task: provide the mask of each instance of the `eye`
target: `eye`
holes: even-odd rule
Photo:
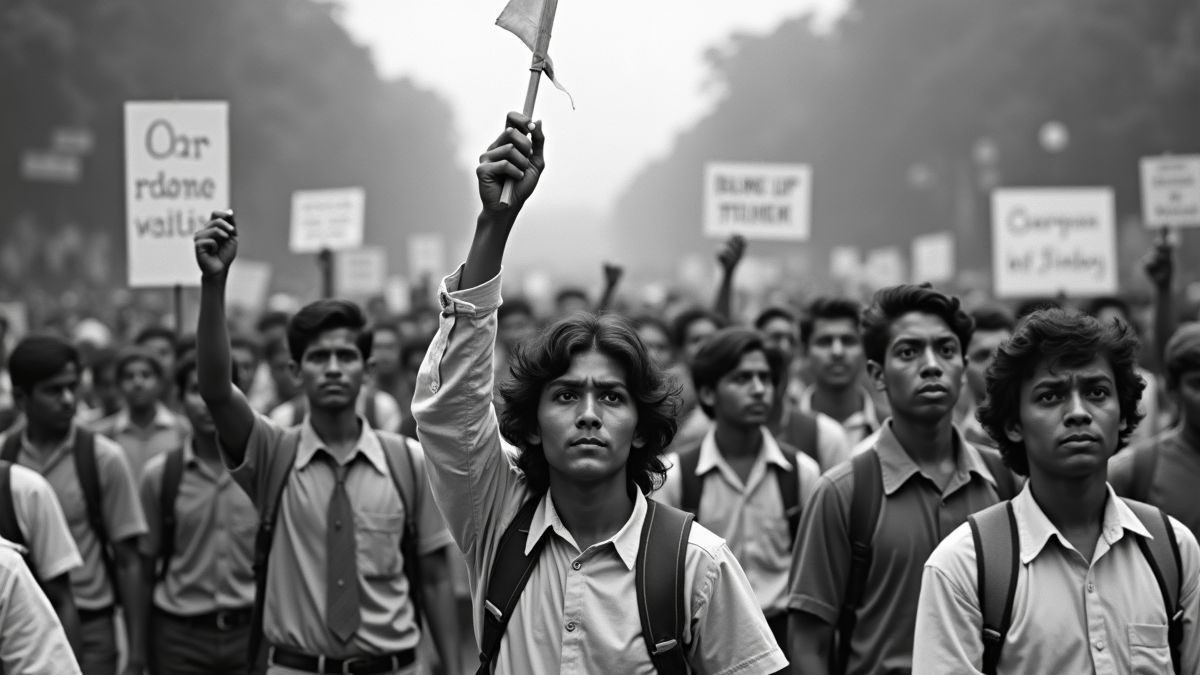
[[[1108,388],[1103,386],[1096,386],[1088,389],[1087,396],[1090,398],[1099,400],[1109,397],[1110,393]]]
[[[1037,395],[1035,400],[1040,403],[1054,403],[1061,399],[1061,397],[1058,392],[1052,391],[1044,391]]]
[[[904,359],[908,359],[913,358],[916,354],[916,350],[910,347],[901,347],[896,351],[896,355],[900,358]]]
[[[947,343],[941,347],[941,352],[943,356],[951,357],[958,354],[958,350],[957,346],[952,343]]]
[[[625,397],[616,391],[608,391],[601,394],[600,399],[603,402],[611,404],[619,404],[625,402]]]
[[[565,389],[557,391],[554,395],[553,400],[564,403],[573,402],[579,399],[575,391]]]

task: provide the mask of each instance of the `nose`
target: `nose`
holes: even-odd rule
[[[1071,426],[1080,425],[1085,426],[1091,423],[1092,417],[1086,406],[1082,396],[1078,390],[1073,390],[1068,401],[1068,407],[1064,421],[1067,426]]]
[[[766,378],[756,374],[751,381],[751,393],[759,397],[761,397],[765,395],[770,385],[770,381]]]
[[[934,349],[931,345],[924,350],[924,356],[920,373],[922,377],[936,377],[941,375],[943,371],[935,353]]]
[[[841,339],[834,339],[831,344],[831,354],[835,357],[840,357],[844,356],[845,348]]]
[[[601,420],[598,414],[597,401],[595,395],[589,394],[580,398],[580,405],[576,425],[579,428],[586,429],[591,428],[593,429],[601,427]]]
[[[341,377],[342,371],[339,360],[336,355],[331,355],[326,362],[324,369],[324,375],[329,378],[336,379]]]

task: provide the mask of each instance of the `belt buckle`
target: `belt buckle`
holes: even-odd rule
[[[229,610],[219,610],[216,615],[216,626],[218,630],[223,631],[231,630],[234,626],[232,624],[233,612]]]
[[[367,663],[372,657],[359,656],[348,658],[342,661],[340,672],[344,675],[352,675],[353,671],[351,670],[354,666]]]

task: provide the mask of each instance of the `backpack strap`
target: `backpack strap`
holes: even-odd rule
[[[487,675],[498,652],[505,630],[522,592],[539,560],[546,541],[548,530],[541,536],[528,555],[525,554],[525,547],[534,512],[543,497],[539,493],[524,503],[501,537],[492,566],[485,597],[480,659],[477,675]]]
[[[799,483],[800,475],[799,459],[797,453],[802,451],[780,442],[779,446],[791,468],[789,472],[776,467],[774,471],[777,481],[784,509],[784,515],[787,519],[790,536],[789,541],[794,542],[798,530],[802,509]]]
[[[1020,562],[1019,555],[1019,543],[1014,513],[1010,501],[1003,501],[968,517],[974,544],[977,568],[977,590],[982,618],[982,672],[986,675],[995,675],[1006,636],[1011,624],[1011,616]]]
[[[789,438],[795,441],[799,450],[820,462],[819,443],[819,422],[816,414],[807,412],[797,409],[791,409],[789,419],[790,433]]]
[[[11,471],[12,463],[4,460],[0,460],[0,537],[22,546],[26,545],[25,539],[19,525],[16,515],[16,506],[11,486]]]
[[[699,463],[700,446],[697,444],[691,447],[683,449],[678,453],[679,467],[681,482],[681,497],[680,508],[685,511],[691,513],[694,517],[698,517],[701,498],[703,490],[703,477],[696,474]]]
[[[998,496],[1001,501],[1009,500],[1015,497],[1018,491],[1017,482],[1013,474],[1005,464],[999,452],[990,448],[983,448],[976,446],[971,446],[976,449],[993,477]]]
[[[683,640],[683,630],[687,620],[684,609],[685,583],[685,558],[693,517],[690,513],[646,499],[647,509],[641,532],[635,567],[635,586],[643,637],[652,662],[660,675],[685,675],[689,672]]]
[[[1131,464],[1131,480],[1129,497],[1139,502],[1150,502],[1152,487],[1159,456],[1159,446],[1157,436],[1153,445],[1125,450],[1133,454]]]
[[[1181,646],[1183,634],[1183,612],[1180,602],[1182,587],[1182,565],[1178,543],[1174,530],[1166,513],[1154,506],[1126,498],[1126,503],[1149,531],[1150,538],[1135,535],[1138,545],[1151,568],[1158,584],[1168,619],[1168,640],[1174,672],[1179,675],[1181,671]]]
[[[418,480],[412,446],[416,441],[406,437],[400,437],[400,449],[393,450],[384,440],[382,435],[376,432],[387,462],[390,474],[403,508],[405,516],[404,530],[401,537],[400,546],[404,572],[409,584],[409,596],[414,608],[414,621],[419,627],[423,616],[422,585],[419,556],[417,549],[418,536],[415,513],[413,507],[417,499]]]
[[[159,503],[160,527],[160,543],[156,576],[158,583],[163,580],[175,551],[176,517],[175,504],[181,485],[184,468],[184,449],[180,447],[169,451],[166,456],[162,478]]]
[[[7,435],[2,446],[0,446],[0,460],[16,463],[20,450],[20,440],[21,432],[14,432]]]
[[[102,499],[95,450],[95,434],[80,427],[76,427],[73,453],[76,472],[84,499],[88,523],[98,540],[103,566],[107,575],[117,602],[121,602],[115,564],[109,536],[102,509]]]
[[[366,393],[364,409],[364,416],[367,423],[371,429],[379,429],[376,393],[377,390],[373,387],[366,387]]]
[[[872,559],[872,540],[878,521],[883,499],[882,469],[877,454],[872,450],[852,457],[853,490],[849,528],[851,556],[846,588],[836,627],[837,639],[834,667],[834,673],[844,673],[849,660],[853,633],[857,620],[857,612],[865,594],[866,582]]]

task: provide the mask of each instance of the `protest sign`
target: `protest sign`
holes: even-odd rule
[[[294,253],[314,253],[324,249],[333,250],[353,249],[362,245],[364,224],[365,192],[361,187],[338,189],[295,191],[292,198],[290,237],[290,250]]]
[[[929,282],[934,284],[953,280],[955,269],[955,246],[954,235],[949,232],[937,232],[914,237],[912,244],[912,282],[917,283]]]
[[[75,155],[56,152],[35,150],[28,150],[22,153],[20,174],[23,179],[33,181],[73,184],[79,182],[82,172],[82,163],[80,157]]]
[[[858,248],[853,246],[834,246],[830,251],[830,257],[829,268],[831,277],[838,280],[854,280],[859,277],[861,269],[861,254]]]
[[[1140,163],[1141,175],[1143,217],[1146,227],[1200,227],[1200,155],[1187,156],[1166,156],[1142,158]]]
[[[420,282],[425,276],[435,281],[447,272],[445,238],[442,234],[430,233],[419,233],[408,236],[408,268],[409,278]]]
[[[1047,296],[1065,293],[1077,296],[1113,295],[1117,289],[1117,266],[1113,191],[1109,188],[1030,188],[995,190],[992,203],[993,267],[995,294],[1001,298]]]
[[[710,162],[705,166],[704,209],[704,235],[722,239],[738,233],[749,239],[796,241],[808,240],[810,232],[811,168],[802,164],[724,163]]]
[[[383,293],[384,299],[389,311],[395,315],[407,314],[412,308],[412,289],[407,279],[399,275],[394,275],[387,278]]]
[[[230,266],[226,286],[226,298],[229,306],[241,308],[251,312],[261,312],[266,306],[272,271],[270,263],[254,260],[239,258]]]
[[[866,279],[870,286],[877,289],[905,283],[905,264],[901,249],[897,246],[889,246],[874,249],[868,252],[864,265],[864,272]]]
[[[380,247],[365,247],[357,249],[339,251],[336,255],[335,272],[335,288],[338,295],[345,297],[363,297],[383,294],[387,273],[387,259],[385,250]]]
[[[126,102],[125,107],[125,126],[128,270],[130,287],[198,285],[200,276],[196,269],[193,234],[205,226],[212,211],[229,208],[228,104],[224,102]]]

